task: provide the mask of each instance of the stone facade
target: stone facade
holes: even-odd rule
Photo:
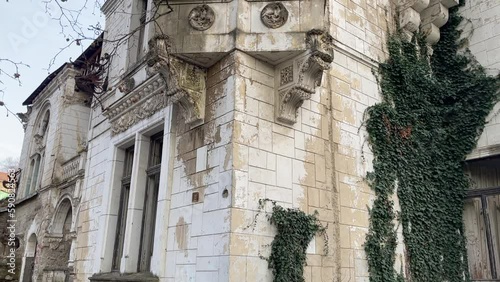
[[[447,9],[458,3],[452,0],[411,1],[367,0],[309,0],[269,1],[247,0],[199,1],[170,0],[170,6],[160,4],[156,14],[150,8],[159,1],[107,0],[102,9],[106,17],[106,33],[102,52],[112,54],[107,74],[108,87],[86,112],[89,118],[81,132],[88,144],[86,155],[81,150],[80,158],[73,158],[79,146],[54,146],[60,150],[45,171],[41,186],[53,183],[54,177],[78,165],[57,169],[57,164],[80,160],[78,168],[86,172],[72,187],[73,218],[70,230],[76,232],[71,245],[71,259],[75,281],[82,281],[272,281],[272,273],[263,257],[268,256],[275,231],[259,210],[259,199],[270,199],[285,207],[297,208],[311,214],[317,211],[321,222],[327,227],[327,242],[319,235],[309,245],[305,281],[369,281],[368,269],[363,246],[369,223],[368,209],[375,196],[364,179],[371,166],[373,156],[367,144],[363,122],[365,110],[380,100],[379,89],[372,70],[387,57],[385,48],[387,33],[395,29],[394,16],[398,10],[403,15],[400,24],[410,33],[422,23],[428,33],[428,44],[439,41],[439,29],[447,20]],[[398,244],[396,265],[397,271],[405,267],[403,244]],[[131,31],[136,31],[129,40],[115,49],[114,40]],[[36,215],[29,230],[51,229],[49,223],[42,228]],[[488,136],[496,134],[493,122],[484,133]],[[60,196],[54,192],[46,201],[57,203]],[[467,6],[463,13],[473,13],[475,7]],[[495,31],[485,19],[484,24],[490,33]],[[157,14],[161,15],[154,24],[148,21]],[[491,49],[472,50],[478,54],[496,49]],[[29,119],[26,136],[32,136]],[[480,141],[479,149],[492,144]],[[30,145],[26,143],[22,152],[29,151]],[[38,262],[34,273],[43,267]],[[27,164],[27,154],[22,163]]]
[[[23,104],[28,107],[27,113],[21,114],[25,129],[25,134],[20,161],[21,173],[16,194],[15,229],[20,245],[16,252],[17,257],[22,259],[16,267],[20,281],[63,281],[74,276],[74,252],[76,236],[76,226],[81,188],[83,184],[83,171],[86,159],[86,143],[89,124],[91,95],[78,90],[75,84],[82,72],[82,61],[71,64],[64,64],[45,79]],[[92,47],[88,49],[79,60],[96,52]],[[7,210],[1,209],[2,219],[7,218]]]
[[[270,2],[230,1],[207,4],[214,13],[206,19],[208,27],[202,31],[192,24],[193,15],[206,8],[200,4],[172,1],[172,12],[158,21],[169,40],[155,36],[160,30],[146,25],[145,32],[150,42],[145,60],[122,70],[119,66],[132,65],[125,55],[115,59],[110,70],[110,91],[103,96],[104,112],[97,105],[92,113],[86,185],[82,193],[76,261],[77,280],[105,281],[118,278],[113,269],[122,273],[138,272],[140,230],[128,226],[140,226],[147,208],[144,204],[147,176],[141,168],[147,168],[150,137],[160,131],[164,136],[154,238],[155,245],[149,270],[162,281],[272,281],[272,275],[261,255],[268,256],[275,231],[263,217],[258,217],[255,229],[247,228],[258,213],[258,200],[266,198],[274,200],[283,206],[299,208],[309,213],[318,210],[321,222],[328,225],[329,255],[324,254],[322,237],[316,238],[310,247],[305,273],[307,281],[359,281],[369,279],[362,245],[368,228],[368,206],[374,196],[363,179],[370,166],[371,153],[364,143],[364,132],[359,133],[365,109],[379,100],[376,80],[371,71],[377,60],[385,58],[384,45],[392,9],[389,1],[354,2],[338,1],[280,1],[279,5],[268,6]],[[125,1],[108,1],[103,9],[107,17],[108,36],[113,37],[119,27],[133,25],[133,17],[128,24],[118,11],[133,11],[134,6]],[[129,193],[122,255],[119,266],[113,266],[114,245],[119,224],[121,193]],[[135,145],[129,192],[123,192],[120,181],[124,160],[123,153],[130,145]],[[136,87],[123,93],[118,84],[132,78]],[[196,74],[192,83],[179,83],[191,73]],[[269,14],[274,23],[267,23],[264,14]],[[278,10],[272,19],[270,9]]]

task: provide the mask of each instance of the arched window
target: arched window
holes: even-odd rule
[[[25,195],[27,196],[31,194],[31,192],[36,190],[39,183],[38,181],[40,168],[41,158],[40,154],[35,154],[32,158],[31,157],[30,168],[26,185]]]
[[[30,194],[32,180],[32,176],[34,169],[35,165],[35,161],[36,160],[32,159],[31,160],[28,172],[26,184],[25,195],[26,196]]]

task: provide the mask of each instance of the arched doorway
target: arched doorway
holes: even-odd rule
[[[51,277],[52,281],[68,281],[68,278],[71,273],[70,258],[71,250],[74,240],[73,231],[73,208],[69,196],[63,196],[58,205],[51,224],[50,231],[46,236],[50,241],[49,248],[46,249],[44,265],[44,277]]]
[[[27,242],[25,251],[25,255],[24,268],[22,281],[25,282],[30,282],[33,280],[33,276],[35,261],[37,245],[37,237],[35,233],[34,233],[32,234],[31,234]]]

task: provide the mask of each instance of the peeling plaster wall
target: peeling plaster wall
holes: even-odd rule
[[[231,144],[234,121],[234,94],[236,66],[233,55],[228,55],[208,70],[207,81],[207,93],[205,122],[202,126],[192,129],[185,125],[182,119],[177,120],[177,135],[175,139],[175,156],[173,169],[172,180],[171,202],[167,233],[167,247],[164,276],[166,281],[228,281],[230,238],[229,234],[230,225],[231,199],[233,192],[231,188],[234,180],[232,169],[233,157],[233,148]],[[199,193],[199,202],[192,202],[192,193]],[[223,193],[227,189],[227,195]]]
[[[338,216],[333,186],[332,152],[328,141],[330,137],[328,108],[330,103],[326,89],[322,87],[299,109],[298,121],[291,127],[275,123],[275,98],[274,94],[275,72],[273,67],[244,53],[238,52],[235,55],[238,76],[236,81],[233,153],[234,182],[233,187],[233,207],[231,211],[231,240],[229,281],[272,281],[272,273],[267,266],[267,262],[258,256],[269,256],[270,248],[275,232],[274,227],[270,226],[263,214],[256,216],[259,212],[258,205],[259,199],[269,199],[277,201],[280,206],[299,208],[311,214],[317,210],[324,225],[329,224],[328,233],[329,238],[337,238],[335,224],[338,220]],[[322,257],[324,242],[318,236],[309,249],[308,265],[305,269],[306,281],[331,281],[337,273],[338,262],[335,257],[338,253],[337,244],[333,241],[328,244],[330,254]],[[255,228],[249,227],[256,217]]]
[[[471,51],[481,65],[486,69],[487,73],[494,76],[500,74],[500,2],[493,0],[487,0],[475,1],[469,0],[464,7],[460,10],[464,18],[471,20],[464,24],[464,37],[468,37],[470,51]],[[470,159],[490,156],[500,154],[500,103],[497,103],[491,113],[486,119],[487,123],[484,131],[478,141],[477,147],[469,156]]]
[[[369,225],[368,207],[372,205],[374,194],[364,179],[367,172],[372,170],[373,156],[366,140],[367,134],[363,126],[365,110],[380,101],[380,91],[372,71],[378,67],[376,63],[387,59],[386,46],[387,31],[395,29],[393,21],[395,8],[389,0],[352,1],[348,0],[331,0],[330,5],[330,32],[339,43],[336,50],[334,62],[323,83],[328,85],[331,97],[332,120],[331,125],[331,143],[333,155],[333,186],[336,193],[339,224],[337,241],[339,245],[340,281],[368,281],[369,274],[363,245]],[[396,270],[401,270],[403,249],[400,238],[400,244],[397,249]]]

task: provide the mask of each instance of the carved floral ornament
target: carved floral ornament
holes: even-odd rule
[[[315,89],[321,85],[323,71],[328,70],[333,60],[333,51],[334,45],[332,36],[325,31],[319,30],[310,30],[306,36],[306,45],[308,50],[302,54],[278,66],[277,70],[280,81],[277,90],[277,95],[276,112],[278,121],[291,125],[295,123],[297,118],[298,110],[306,99],[310,99],[311,95],[315,93]]]
[[[205,107],[205,70],[176,58],[169,56],[169,50],[170,46],[168,37],[164,35],[159,35],[154,37],[148,42],[149,50],[147,57],[146,73],[152,77],[140,86],[129,93],[118,102],[105,111],[104,115],[110,120],[113,134],[117,134],[126,130],[135,124],[142,120],[150,117],[155,113],[164,108],[170,104],[176,103],[181,107],[185,122],[193,126],[199,125],[203,122]]]
[[[282,26],[287,22],[288,18],[288,11],[282,3],[271,3],[266,5],[261,12],[261,19],[263,23],[266,27],[274,29],[278,28]]]
[[[204,4],[196,7],[192,9],[188,17],[189,24],[195,29],[198,30],[203,31],[209,29],[213,24],[215,20],[215,13],[213,9],[209,6]]]

